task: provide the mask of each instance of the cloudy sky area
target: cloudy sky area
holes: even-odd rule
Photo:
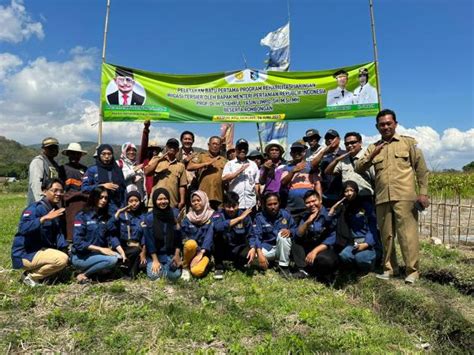
[[[25,144],[39,143],[44,136],[55,135],[63,142],[97,140],[97,131],[102,35],[106,1],[40,1],[0,0],[0,134]],[[396,1],[375,1],[383,103],[398,112],[400,124],[398,132],[416,137],[432,169],[459,168],[474,159],[473,59],[472,2],[468,0]],[[268,32],[284,24],[286,20],[286,1],[215,0],[199,1],[184,0],[134,1],[134,10],[126,0],[112,0],[107,59],[112,63],[166,73],[200,73],[239,69],[243,67],[242,52],[252,68],[262,68],[266,50],[259,46],[259,40]],[[292,71],[311,71],[361,63],[372,60],[369,17],[366,0],[327,1],[291,0],[292,35]],[[373,117],[346,120],[324,120],[290,123],[289,141],[298,140],[307,128],[316,128],[323,132],[330,128],[336,128],[342,134],[354,130],[361,132],[367,144],[378,139]],[[220,126],[207,124],[152,124],[153,135],[161,144],[185,129],[193,129],[197,134],[196,145],[205,147],[206,137],[218,133]],[[139,144],[142,126],[138,123],[104,123],[104,141],[118,143],[130,140]],[[236,130],[236,138],[245,137],[255,144],[258,140],[255,124],[239,124]]]

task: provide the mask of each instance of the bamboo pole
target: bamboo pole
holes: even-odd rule
[[[103,38],[102,59],[102,64],[106,63],[105,62],[106,54],[106,45],[107,41],[108,27],[110,8],[110,4],[111,0],[107,0],[106,11],[104,30]],[[98,145],[102,144],[103,126],[102,104],[102,100],[100,98],[99,108],[99,112],[98,133]]]
[[[461,229],[461,218],[462,214],[461,203],[461,196],[462,195],[458,194],[458,219],[457,230],[458,238],[457,243],[458,247],[460,245]]]
[[[369,5],[371,24],[372,39],[373,45],[374,57],[376,76],[377,90],[377,94],[378,98],[379,108],[382,109],[382,101],[381,88],[379,72],[378,52],[377,45],[375,27],[375,20],[373,8],[373,0],[369,0]]]

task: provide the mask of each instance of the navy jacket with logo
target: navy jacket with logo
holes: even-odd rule
[[[296,225],[290,213],[285,209],[280,209],[276,217],[269,217],[265,212],[260,212],[256,215],[250,240],[250,248],[262,248],[269,250],[276,245],[278,234],[282,229],[290,229],[292,239],[296,234]]]

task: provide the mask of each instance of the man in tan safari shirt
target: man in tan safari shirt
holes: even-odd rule
[[[397,122],[395,112],[388,110],[381,110],[376,117],[376,126],[382,137],[379,141],[369,146],[364,156],[356,162],[355,170],[359,173],[364,172],[373,165],[375,170],[375,195],[377,219],[382,238],[383,248],[383,263],[384,273],[376,277],[387,280],[398,273],[398,264],[396,258],[394,239],[398,238],[406,268],[406,283],[414,283],[419,277],[419,239],[417,221],[419,211],[429,206],[428,190],[428,172],[422,152],[418,149],[416,140],[410,137],[400,135],[396,133]]]

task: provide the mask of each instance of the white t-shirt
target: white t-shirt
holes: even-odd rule
[[[224,167],[222,176],[234,173],[240,169],[242,165],[249,164],[249,166],[240,174],[235,178],[229,182],[229,191],[235,191],[239,196],[239,208],[244,209],[253,208],[256,204],[256,197],[255,186],[259,181],[259,170],[255,162],[250,160],[240,161],[238,159],[234,159],[227,162]]]

